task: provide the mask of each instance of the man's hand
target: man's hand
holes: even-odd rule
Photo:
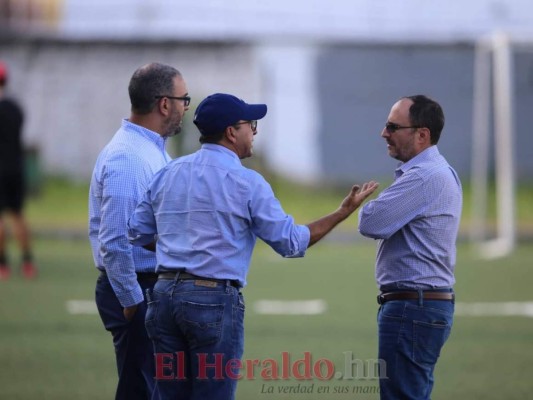
[[[350,215],[361,205],[364,200],[368,197],[376,190],[379,185],[380,184],[374,181],[370,181],[363,184],[363,186],[355,185],[352,187],[350,192],[341,203],[340,208],[344,212]]]
[[[359,185],[354,185],[337,210],[309,224],[310,236],[309,247],[313,245],[320,240],[338,224],[351,215],[362,203],[362,202],[376,190],[379,184],[373,181],[371,181],[363,184],[362,189]]]
[[[128,322],[131,321],[134,317],[137,310],[138,305],[133,305],[135,306],[124,307],[123,312],[125,318]]]

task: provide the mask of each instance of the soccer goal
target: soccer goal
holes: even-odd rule
[[[472,223],[470,236],[481,257],[488,258],[502,257],[511,253],[516,244],[515,197],[514,136],[513,99],[513,52],[522,42],[503,33],[496,33],[476,43],[474,71],[473,122],[472,169],[471,179],[472,189]],[[494,169],[496,208],[495,230],[487,227],[487,203],[489,187],[489,162],[491,155],[491,125],[494,133]],[[489,232],[495,232],[495,236],[489,238]]]

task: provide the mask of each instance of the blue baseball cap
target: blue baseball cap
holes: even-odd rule
[[[242,119],[247,121],[263,119],[267,112],[267,108],[266,104],[248,104],[233,95],[221,93],[216,93],[205,98],[197,107],[193,121],[199,130],[201,134],[205,136],[216,135],[224,131],[227,127],[235,124]]]

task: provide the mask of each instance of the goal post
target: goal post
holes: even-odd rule
[[[515,185],[514,150],[513,85],[514,81],[512,41],[506,34],[499,32],[476,43],[474,70],[473,121],[472,170],[471,178],[472,190],[472,222],[470,237],[482,258],[494,258],[506,256],[512,252],[516,243],[515,200]],[[496,236],[488,239],[487,218],[487,202],[489,185],[490,127],[491,117],[493,117],[496,205]],[[491,113],[491,98],[493,108]]]

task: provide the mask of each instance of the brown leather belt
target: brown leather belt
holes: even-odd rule
[[[197,282],[213,283],[220,284],[228,284],[236,288],[240,288],[240,283],[236,280],[227,280],[223,279],[207,278],[198,276],[184,272],[179,272],[178,280],[193,280]],[[158,279],[167,280],[171,280],[175,279],[178,272],[165,272],[163,273],[159,273]],[[205,284],[206,285],[198,284],[201,286],[205,286],[209,287],[211,285]]]
[[[382,293],[377,296],[377,300],[378,304],[383,304],[386,302],[394,300],[419,300],[419,292],[415,291],[399,291],[397,292],[390,292]],[[422,291],[422,298],[425,300],[442,300],[453,301],[455,298],[455,294],[451,292],[425,291]]]

